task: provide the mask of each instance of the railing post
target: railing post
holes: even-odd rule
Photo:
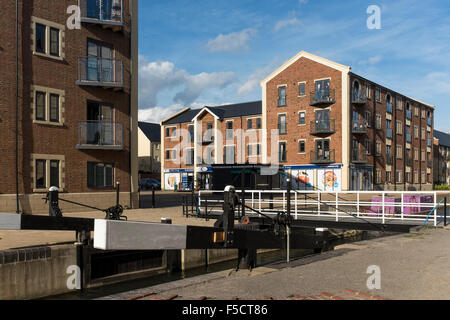
[[[338,192],[336,192],[336,222],[340,221],[339,220],[339,213],[338,209],[339,207],[338,196]]]
[[[262,195],[262,193],[263,192],[259,191],[259,212],[263,211],[262,210],[262,197],[261,199]],[[258,216],[261,217],[261,214]]]
[[[357,217],[360,217],[360,194],[358,190],[357,193]]]
[[[383,192],[382,195],[382,223],[385,224],[385,192]]]
[[[295,193],[295,218],[297,221],[298,217],[298,202],[297,204],[298,196],[296,191]]]
[[[321,214],[321,193],[322,192],[318,191],[318,216],[322,215]]]
[[[437,227],[437,214],[438,208],[436,208],[434,212],[434,226]],[[434,194],[435,208],[437,205],[437,192],[434,192]]]
[[[403,222],[404,218],[404,194],[402,191],[401,196],[401,219]],[[395,207],[394,209],[394,214],[395,212]]]
[[[447,197],[445,197],[444,204],[444,227],[448,226],[447,225]]]
[[[283,193],[283,211],[286,211],[286,194],[284,190]]]

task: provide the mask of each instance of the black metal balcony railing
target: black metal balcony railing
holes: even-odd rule
[[[97,121],[80,121],[78,130],[79,132],[78,136],[79,140],[77,147],[77,149],[100,150],[123,150],[124,147],[123,142],[123,125],[120,123]]]
[[[360,148],[356,149],[353,149],[352,154],[352,162],[356,164],[363,164],[368,162],[368,158],[366,149],[364,148]]]
[[[367,103],[367,98],[366,91],[364,90],[358,90],[360,91],[353,90],[352,93],[352,103],[355,104],[359,105],[363,105]]]
[[[123,26],[123,7],[122,0],[79,0],[80,11],[81,15],[81,22],[90,23],[119,26]]]
[[[329,120],[312,121],[310,125],[311,133],[313,135],[326,134],[330,134],[335,133],[335,119],[331,119]]]
[[[334,104],[335,102],[335,92],[334,88],[329,90],[320,90],[311,92],[310,97],[310,105],[313,106],[323,104]]]
[[[353,121],[352,124],[352,133],[355,134],[366,134],[368,126],[366,121]]]
[[[79,57],[78,64],[78,78],[77,85],[99,86],[106,87],[112,87],[119,88],[123,87],[123,65],[121,60],[115,59],[108,59],[93,57]]]
[[[327,151],[321,150],[317,150],[315,151],[311,151],[311,156],[310,160],[312,164],[328,164],[335,163],[335,150],[325,150]]]
[[[406,110],[406,116],[407,120],[412,120],[412,112],[410,110]]]
[[[386,138],[391,139],[393,138],[393,130],[391,129],[387,129],[386,132]]]
[[[405,160],[406,166],[411,167],[412,165],[412,158],[410,156],[406,156],[406,159]]]
[[[393,107],[392,103],[390,103],[388,102],[386,106],[386,110],[388,114],[389,113],[392,114],[393,112]]]

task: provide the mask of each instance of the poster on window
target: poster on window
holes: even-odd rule
[[[177,186],[177,188],[180,184],[180,174],[178,173],[166,173],[165,176],[165,190],[175,190],[175,186]]]
[[[308,191],[314,190],[314,170],[292,170],[291,175],[292,179],[292,189],[301,191],[302,190],[310,190]]]
[[[317,185],[319,190],[324,191],[342,191],[342,173],[341,169],[319,169],[317,172],[317,177],[318,181]]]

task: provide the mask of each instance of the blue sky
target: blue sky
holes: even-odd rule
[[[352,67],[352,71],[399,92],[437,106],[435,125],[437,129],[450,132],[450,1],[417,0],[380,1],[264,0],[192,1],[182,0],[154,1],[140,0],[139,52],[140,56],[139,120],[156,122],[187,106],[199,108],[205,105],[215,105],[260,100],[261,94],[259,82],[275,69],[300,51],[304,50]],[[371,4],[381,7],[381,30],[368,30],[366,22],[370,15],[366,11]]]

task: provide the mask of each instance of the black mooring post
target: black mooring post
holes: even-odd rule
[[[155,193],[155,188],[156,187],[152,186],[152,208],[156,208],[156,204]]]
[[[243,169],[241,173],[241,189],[242,193],[241,200],[242,205],[241,216],[244,217],[245,215],[245,169]]]
[[[49,216],[54,217],[58,216],[57,212],[59,209],[59,189],[56,187],[51,187],[49,190],[49,197],[48,195],[49,203]]]
[[[291,215],[291,179],[289,178],[287,178],[287,217],[290,217]]]
[[[269,197],[270,200],[269,209],[273,210],[274,209],[273,198],[273,194],[271,191]],[[272,175],[270,176],[269,177],[270,191],[274,190],[273,189],[273,177]]]
[[[116,205],[119,206],[120,202],[120,183],[118,180],[116,183]]]

